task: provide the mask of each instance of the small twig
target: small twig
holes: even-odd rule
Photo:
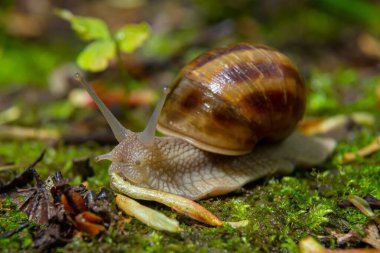
[[[76,134],[63,134],[61,139],[64,143],[69,144],[77,145],[89,141],[94,141],[102,145],[107,145],[116,144],[118,143],[114,136],[113,136],[111,132],[93,132],[95,133],[81,134],[82,135]]]
[[[47,150],[43,150],[42,152],[36,160],[31,164],[28,167],[24,172],[17,176],[10,182],[0,187],[0,193],[4,193],[8,192],[12,190],[16,187],[21,187],[25,185],[29,182],[33,180],[33,177],[36,178],[37,184],[39,187],[43,185],[43,182],[41,178],[36,171],[34,167],[42,160],[46,151]]]
[[[343,163],[348,163],[353,161],[359,156],[364,157],[369,155],[379,150],[380,150],[380,136],[373,141],[373,142],[361,149],[356,152],[352,152],[344,154],[343,157]]]
[[[17,167],[16,166],[15,164],[7,164],[5,165],[0,165],[0,172],[2,171],[6,171],[11,170]]]
[[[371,114],[362,112],[357,112],[347,115],[336,115],[331,117],[325,118],[307,118],[303,120],[298,127],[301,132],[307,135],[323,135],[331,133],[338,130],[350,130],[354,126],[373,126],[375,123],[375,118]]]
[[[31,128],[16,126],[10,126],[2,125],[4,126],[0,126],[0,139],[7,139],[11,138],[18,139],[30,139],[51,140],[57,140],[60,138],[60,134],[57,130],[51,129],[45,129]]]
[[[6,238],[10,237],[19,232],[28,227],[30,223],[28,220],[27,222],[26,222],[22,224],[17,228],[13,230],[6,232],[2,234],[0,234],[0,238]]]

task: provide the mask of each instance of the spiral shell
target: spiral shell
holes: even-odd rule
[[[227,47],[214,50],[201,55],[184,67],[172,86],[171,90],[159,119],[158,130],[167,135],[183,138],[201,149],[216,153],[228,155],[239,155],[249,153],[258,141],[279,141],[290,135],[304,114],[306,98],[304,82],[297,69],[288,57],[269,47],[246,44],[235,44]]]

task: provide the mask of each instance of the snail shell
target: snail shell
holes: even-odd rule
[[[290,135],[303,115],[305,108],[305,85],[295,66],[286,56],[269,47],[246,44],[235,44],[224,48],[217,49],[201,55],[183,68],[172,87],[158,122],[158,130],[167,135],[182,138],[203,150],[226,155],[239,155],[249,153],[258,141],[264,140],[271,141],[279,141]]]

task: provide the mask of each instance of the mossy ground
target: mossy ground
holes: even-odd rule
[[[84,234],[79,234],[63,248],[58,248],[56,252],[202,252],[297,252],[299,240],[308,235],[316,236],[329,234],[333,230],[345,233],[361,224],[365,224],[369,220],[357,209],[343,209],[337,206],[337,201],[345,199],[351,195],[380,197],[380,152],[376,153],[366,158],[360,158],[354,163],[346,165],[342,164],[341,159],[344,153],[356,150],[372,141],[380,132],[380,128],[376,125],[353,130],[345,139],[341,140],[332,158],[320,168],[316,168],[306,171],[297,171],[290,176],[263,179],[249,184],[234,193],[201,201],[199,202],[223,220],[230,221],[249,220],[249,224],[243,228],[234,229],[229,226],[218,228],[208,227],[177,215],[171,210],[155,203],[145,203],[150,206],[178,219],[181,224],[182,232],[175,234],[153,230],[134,219],[119,223],[95,239]],[[57,170],[63,171],[64,175],[72,180],[73,185],[81,182],[80,177],[71,171],[73,157],[90,156],[104,153],[112,147],[102,147],[92,142],[77,146],[59,144],[48,148],[44,161],[37,166],[38,171],[44,178]],[[313,107],[313,113],[329,115],[364,110],[378,118],[379,114],[376,110],[376,102],[373,91],[378,79],[364,80],[367,85],[359,102],[346,106],[343,111],[338,101],[338,96],[329,96],[336,91],[325,91],[326,97],[311,97],[310,103],[316,103],[315,99],[330,100],[330,103],[320,103],[320,107]],[[9,141],[2,141],[0,148],[0,156],[4,162],[14,162],[18,172],[23,170],[46,147],[45,143],[37,141]],[[26,222],[27,217],[10,204],[9,198],[1,201],[0,234],[11,230]],[[28,228],[7,238],[0,238],[1,251],[30,250],[31,238],[27,230],[36,225],[31,224]],[[95,189],[108,185],[107,167],[109,163],[103,162],[98,164],[92,163],[96,174],[89,180],[90,188]],[[326,80],[326,74],[328,80],[336,78],[337,73],[329,75],[324,72],[323,76],[316,73],[311,82],[317,82],[319,78]],[[335,247],[335,241],[332,239],[326,242],[331,247]],[[353,86],[336,86],[337,90]],[[2,173],[2,175],[15,175],[16,169],[13,173]]]

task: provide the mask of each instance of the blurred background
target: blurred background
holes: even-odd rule
[[[80,39],[71,28],[70,22],[56,14],[61,10],[68,10],[74,15],[96,18],[104,22],[112,35],[125,25],[146,22],[150,28],[146,39],[133,52],[118,54],[118,59],[110,57],[103,71],[83,71],[109,105],[118,108],[142,108],[144,116],[158,98],[159,87],[170,84],[180,69],[187,62],[206,50],[236,42],[249,42],[269,45],[282,51],[295,61],[306,78],[311,94],[308,109],[310,114],[320,114],[361,109],[376,104],[375,93],[379,92],[380,74],[380,1],[376,0],[321,0],[315,1],[291,0],[287,1],[273,0],[260,1],[248,0],[202,0],[180,1],[126,0],[78,1],[74,0],[54,1],[42,0],[36,1],[2,0],[0,10],[0,112],[16,104],[22,109],[17,119],[21,125],[42,125],[71,117],[76,111],[77,106],[86,106],[90,103],[83,93],[71,91],[77,88],[71,77],[80,69],[75,63],[82,50],[90,43]],[[134,123],[140,129],[146,119],[139,112]],[[48,109],[34,109],[32,105],[45,108],[44,104],[52,102]],[[362,98],[364,93],[373,95]],[[349,106],[337,107],[341,104]]]
[[[318,236],[332,247],[340,246],[334,238],[343,241],[343,247],[364,246],[357,234],[363,235],[358,224],[368,225],[371,219],[352,210],[337,208],[336,202],[352,195],[364,196],[371,195],[379,199],[379,152],[368,159],[360,157],[355,165],[341,166],[341,156],[372,143],[379,134],[380,102],[380,0],[175,0],[0,0],[0,185],[8,182],[46,150],[44,159],[37,169],[43,179],[60,170],[73,186],[85,182],[89,190],[108,186],[108,162],[95,163],[89,157],[108,153],[116,142],[106,122],[84,90],[72,79],[76,72],[82,73],[116,116],[129,130],[143,130],[164,85],[170,85],[185,64],[203,52],[232,43],[245,42],[268,45],[288,55],[296,64],[305,78],[308,89],[308,101],[304,125],[308,119],[311,126],[326,122],[327,127],[331,127],[331,117],[337,126],[334,138],[342,138],[332,158],[321,170],[303,171],[283,179],[273,178],[253,184],[233,195],[202,202],[224,220],[251,220],[246,230],[233,230],[228,226],[216,229],[191,223],[180,235],[157,232],[123,217],[103,236],[92,239],[75,234],[75,241],[59,252],[89,252],[94,251],[147,252],[194,252],[254,252],[296,252],[298,241],[308,235]],[[25,228],[27,219],[14,214],[10,205],[0,201],[0,234]],[[14,252],[26,249],[34,240],[25,229],[20,239],[0,237],[0,244]],[[360,124],[356,124],[353,115],[362,111]],[[159,207],[171,217],[175,216],[170,210]],[[61,240],[53,231],[43,238],[50,240],[52,234]],[[351,237],[346,236],[350,230],[356,233]]]

